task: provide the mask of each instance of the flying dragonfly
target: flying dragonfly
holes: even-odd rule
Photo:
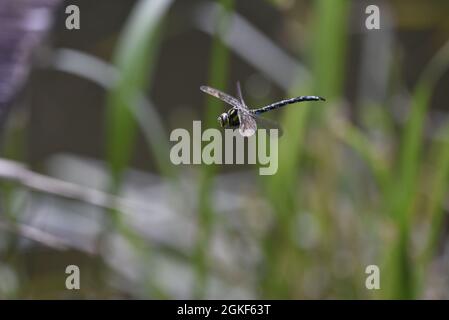
[[[308,101],[325,101],[324,98],[317,96],[301,96],[294,98],[279,101],[269,105],[255,109],[249,109],[243,99],[240,84],[241,83],[237,82],[237,98],[229,95],[217,89],[207,86],[201,86],[200,90],[217,98],[232,106],[233,107],[226,112],[221,114],[217,119],[221,127],[234,129],[239,128],[240,135],[247,137],[254,135],[257,129],[258,122],[261,127],[268,128],[275,128],[280,129],[275,122],[260,117],[260,115],[266,112],[277,109],[290,104]]]

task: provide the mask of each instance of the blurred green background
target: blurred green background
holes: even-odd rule
[[[0,228],[0,298],[203,298],[346,299],[399,298],[449,299],[448,185],[449,180],[449,95],[449,2],[443,0],[421,1],[271,0],[261,1],[82,0],[63,3],[56,13],[53,28],[35,53],[34,66],[26,84],[13,106],[3,133]],[[199,92],[203,83],[234,94],[235,81],[241,81],[247,104],[255,107],[298,95],[319,95],[327,98],[327,103],[290,106],[272,114],[284,127],[284,135],[279,141],[279,170],[274,176],[259,176],[257,166],[170,165],[169,157],[169,133],[175,128],[191,129],[193,120],[203,120],[203,128],[217,126],[216,117],[224,110],[222,103]],[[65,29],[65,6],[76,3],[81,10],[81,30]],[[367,30],[365,8],[372,3],[380,7],[381,30]],[[67,290],[65,268],[74,263],[81,271],[81,290]],[[367,265],[380,267],[380,290],[368,290],[365,286]]]

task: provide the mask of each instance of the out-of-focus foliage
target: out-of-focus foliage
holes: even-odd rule
[[[446,227],[449,162],[449,132],[446,111],[439,103],[439,85],[447,80],[449,61],[448,1],[381,2],[382,30],[365,30],[365,1],[304,1],[272,0],[263,2],[142,0],[135,3],[116,41],[105,40],[89,54],[113,57],[110,65],[89,60],[99,71],[110,68],[114,77],[107,86],[104,117],[106,128],[99,161],[90,160],[82,152],[48,157],[35,169],[55,178],[53,189],[43,189],[31,178],[2,184],[3,208],[0,224],[6,232],[0,239],[0,297],[47,297],[246,298],[448,298],[449,284],[445,268],[449,260]],[[258,176],[254,167],[222,166],[173,166],[168,162],[169,129],[181,125],[189,128],[193,120],[202,119],[204,127],[213,127],[222,104],[201,94],[198,87],[204,83],[231,92],[237,79],[242,81],[248,105],[258,105],[287,96],[315,94],[328,98],[326,104],[293,106],[277,112],[286,134],[280,139],[278,172],[272,176]],[[5,137],[10,156],[26,163],[27,159],[20,157],[24,134],[33,123],[22,109],[13,114]],[[85,277],[80,292],[64,291],[64,267],[69,264],[79,264]],[[381,268],[381,290],[367,290],[365,267],[373,264]],[[431,40],[416,64],[406,42],[424,35]],[[60,55],[56,69],[71,72],[102,85],[81,68],[70,68],[68,56]],[[133,158],[145,153],[154,163],[151,169],[134,166]],[[61,180],[74,183],[61,189]],[[179,61],[188,61],[184,71]],[[422,20],[422,12],[433,19]],[[46,270],[49,261],[57,262]]]

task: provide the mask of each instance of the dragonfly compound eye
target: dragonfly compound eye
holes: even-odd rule
[[[224,113],[220,115],[217,120],[218,120],[219,123],[221,127],[225,127],[227,124],[228,117],[227,113]]]

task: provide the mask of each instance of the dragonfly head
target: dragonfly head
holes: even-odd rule
[[[219,119],[217,119],[221,127],[225,127],[229,125],[229,118],[227,113],[223,113],[217,118]]]

